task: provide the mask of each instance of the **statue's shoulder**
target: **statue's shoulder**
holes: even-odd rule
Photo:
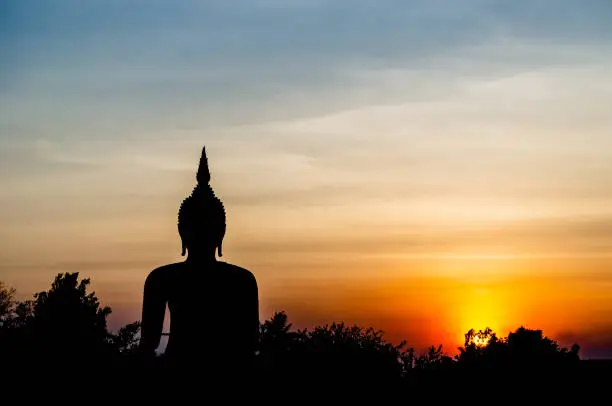
[[[238,279],[243,280],[248,283],[252,283],[256,285],[257,283],[256,279],[253,273],[247,269],[236,265],[224,262],[219,261],[219,263],[225,270],[229,272]]]
[[[176,273],[176,271],[184,268],[184,263],[174,263],[160,266],[152,270],[148,275],[146,279],[148,282],[153,283],[157,282],[162,283],[170,276]]]

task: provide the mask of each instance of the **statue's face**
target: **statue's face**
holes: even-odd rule
[[[220,248],[225,234],[225,210],[220,200],[206,195],[195,193],[191,196],[184,200],[179,211],[179,219],[178,223],[179,233],[183,242],[183,255],[185,255],[185,248],[192,251],[200,251],[207,252],[216,248]],[[203,191],[199,189],[195,192]]]
[[[225,226],[224,224],[217,227],[203,226],[193,229],[181,236],[184,244],[187,249],[193,251],[201,251],[206,252],[218,248],[220,249],[225,233]]]

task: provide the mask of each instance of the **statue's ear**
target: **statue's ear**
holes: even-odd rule
[[[222,257],[222,243],[225,236],[226,230],[226,224],[223,224],[222,229],[220,234],[219,243],[217,247],[217,249],[219,257]]]

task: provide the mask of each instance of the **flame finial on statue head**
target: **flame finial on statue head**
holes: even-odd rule
[[[226,229],[225,218],[225,210],[220,199],[217,198],[210,184],[211,177],[205,147],[203,147],[196,178],[197,184],[190,195],[181,204],[178,215],[178,225],[179,233],[183,242],[182,255],[184,256],[188,248],[196,246],[213,245],[218,251],[219,256],[222,256],[222,242]]]
[[[211,179],[210,171],[208,165],[208,161],[206,153],[206,149],[207,148],[203,147],[201,156],[199,166],[196,177],[198,184],[208,184]]]

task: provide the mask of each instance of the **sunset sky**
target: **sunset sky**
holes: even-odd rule
[[[567,345],[581,343],[583,356],[612,356],[612,15],[611,0],[335,0],[129,0],[7,0],[0,5],[0,280],[18,289],[20,299],[47,288],[57,272],[77,272],[92,279],[92,288],[113,311],[112,328],[140,318],[143,279],[156,266],[182,260],[176,224],[179,203],[192,191],[201,145],[207,145],[213,187],[226,206],[229,221],[223,259],[252,270],[259,282],[261,319],[285,309],[296,328],[340,320],[381,328],[392,341],[403,339],[416,348],[442,343],[452,353],[468,329],[490,326],[503,336],[521,325],[537,329]]]

